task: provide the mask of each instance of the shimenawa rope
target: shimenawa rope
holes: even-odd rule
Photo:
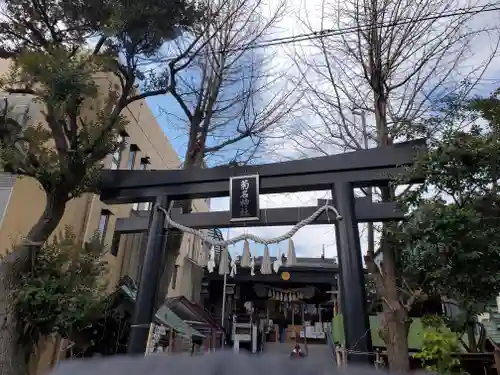
[[[168,224],[177,229],[183,232],[192,234],[200,238],[205,242],[210,244],[213,246],[227,246],[235,244],[246,239],[249,239],[253,241],[264,245],[275,244],[281,242],[290,238],[303,227],[312,223],[324,212],[333,211],[336,215],[336,220],[338,221],[342,220],[342,217],[336,208],[331,205],[325,205],[319,208],[309,217],[299,222],[287,232],[280,236],[269,239],[264,239],[256,235],[245,233],[230,239],[224,240],[216,240],[209,237],[199,230],[194,229],[175,222],[170,216],[169,211],[159,205],[155,205],[156,209],[160,210],[165,214],[165,218]]]

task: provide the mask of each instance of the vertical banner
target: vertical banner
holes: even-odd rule
[[[231,217],[230,221],[236,222],[251,221],[259,220],[259,175],[249,175],[247,176],[230,177],[230,209]]]

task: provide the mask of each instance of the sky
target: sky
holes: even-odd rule
[[[335,242],[334,225],[311,225],[300,230],[293,238],[296,249],[297,256],[312,257],[320,257],[324,249],[325,257],[335,257],[337,253]],[[171,97],[156,97],[148,101],[150,106],[177,153],[182,157],[185,153],[186,141],[185,129],[182,125],[182,114],[177,105]],[[307,0],[307,8],[302,0],[290,0],[288,13],[277,26],[274,37],[286,37],[303,33],[308,31],[306,26],[298,20],[300,13],[303,20],[307,9],[307,18],[315,24],[314,20],[319,18],[322,0]],[[316,206],[317,199],[330,198],[331,194],[327,191],[286,194],[277,194],[261,196],[260,203],[262,209],[284,207]],[[300,158],[308,155],[309,151],[297,150],[297,144],[292,140],[280,139],[272,145],[273,152],[265,162],[271,162],[275,160]],[[307,42],[300,45],[271,47],[263,49],[262,53],[272,56],[274,62],[285,70],[290,70],[293,63],[290,58],[291,51],[295,48],[299,47],[309,53]],[[267,227],[253,228],[221,229],[225,237],[233,237],[242,233],[251,233],[266,238],[276,237],[288,231],[291,227]],[[488,93],[497,86],[500,75],[500,65],[496,59],[478,84],[476,92],[482,94]],[[483,35],[480,43],[475,43],[467,60],[461,63],[461,68],[465,69],[483,59],[488,50],[484,47],[491,43],[492,35]],[[213,198],[211,202],[211,211],[229,210],[228,198]],[[278,245],[270,245],[271,255],[276,256],[280,251],[286,253],[288,245],[286,241]],[[250,243],[252,254],[258,256],[263,254],[263,245]],[[484,24],[488,20],[497,19],[491,13],[474,20],[475,24]],[[362,252],[366,252],[365,227],[360,225],[361,244]],[[230,248],[232,254],[241,254],[242,248],[242,243]],[[303,121],[316,121],[304,113]],[[174,115],[175,120],[170,116],[165,116],[165,109]],[[224,156],[229,156],[234,150],[228,149]],[[332,25],[324,25],[325,29]],[[369,124],[372,119],[368,118]]]

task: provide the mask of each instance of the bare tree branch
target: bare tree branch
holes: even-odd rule
[[[468,95],[470,91],[479,81],[497,53],[500,39],[497,28],[486,24],[486,14],[481,23],[477,12],[491,6],[486,3],[472,2],[465,3],[457,0],[350,0],[346,1],[322,0],[320,30],[332,28],[345,31],[333,36],[312,39],[312,46],[302,47],[290,53],[296,67],[292,82],[301,81],[310,120],[308,124],[298,123],[293,132],[295,145],[307,153],[326,154],[372,147],[383,147],[397,140],[414,137],[423,121],[431,115],[437,103],[450,94]],[[373,251],[367,254],[365,262],[376,283],[378,293],[384,303],[383,332],[387,345],[391,370],[404,371],[408,369],[407,335],[408,312],[416,302],[426,297],[420,289],[413,290],[403,282],[398,267],[398,249],[389,241],[390,231],[385,226],[380,246],[383,257],[382,268],[375,263]],[[318,16],[312,12],[303,12],[306,16],[299,19],[309,32],[318,31]],[[381,189],[382,200],[390,199],[395,193],[389,189]],[[486,46],[480,55],[471,47],[481,44],[481,39]],[[427,129],[424,135],[439,136],[440,129]],[[446,16],[457,9],[465,10],[453,17]]]
[[[271,59],[242,47],[257,42],[270,33],[286,11],[286,4],[284,0],[274,5],[274,11],[267,16],[263,16],[264,1],[260,0],[239,0],[231,2],[223,2],[215,0],[213,5],[217,10],[218,17],[212,19],[194,35],[192,41],[177,40],[169,54],[174,55],[184,54],[182,59],[168,60],[169,84],[169,91],[185,117],[186,131],[188,135],[188,145],[184,163],[185,167],[200,165],[205,156],[226,149],[242,142],[249,143],[233,150],[240,159],[245,159],[247,154],[256,155],[256,147],[265,145],[262,141],[272,130],[289,118],[297,103],[297,85],[286,86],[283,74],[274,72]]]

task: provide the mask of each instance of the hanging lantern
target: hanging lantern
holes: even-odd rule
[[[264,249],[264,255],[262,261],[260,270],[261,274],[266,275],[272,274],[271,263],[271,261],[268,246],[266,245]]]
[[[227,245],[226,247],[225,245],[222,251],[219,266],[219,275],[229,274],[229,253]]]
[[[295,247],[292,239],[290,237],[288,244],[288,250],[287,263],[287,267],[295,266],[297,263],[295,249]]]
[[[248,240],[245,239],[243,249],[242,259],[240,265],[241,263],[241,267],[245,268],[249,268],[251,265],[251,257],[250,248]]]

